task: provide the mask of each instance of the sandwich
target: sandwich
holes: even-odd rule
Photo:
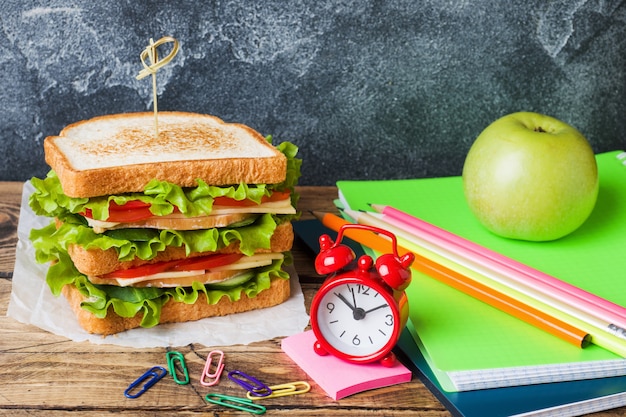
[[[300,175],[301,160],[296,158],[297,147],[287,141],[273,147],[271,139],[244,125],[224,122],[213,116],[180,112],[159,112],[157,126],[153,114],[145,112],[102,116],[69,125],[56,136],[47,137],[44,142],[45,159],[51,169],[45,178],[31,178],[35,190],[28,201],[35,214],[53,218],[47,227],[30,231],[37,262],[50,263],[45,281],[54,295],[64,295],[77,317],[79,324],[90,333],[108,335],[139,327],[152,327],[162,323],[182,322],[264,308],[280,304],[289,298],[289,274],[283,267],[291,262],[290,252],[294,237],[291,221],[297,217],[295,186]]]

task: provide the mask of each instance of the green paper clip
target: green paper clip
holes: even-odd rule
[[[184,356],[180,352],[176,351],[167,352],[166,357],[170,373],[177,384],[182,385],[188,384],[190,381],[188,370],[185,361]],[[178,374],[181,370],[185,379],[180,379]],[[175,366],[178,361],[179,367]]]
[[[210,393],[205,396],[206,401],[218,405],[247,412],[259,415],[267,412],[265,407],[255,403],[253,401],[246,398],[235,397],[221,394]]]

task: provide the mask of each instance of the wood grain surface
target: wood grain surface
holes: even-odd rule
[[[241,388],[226,378],[216,390],[199,385],[199,376],[210,351],[219,347],[227,354],[229,363],[236,363],[238,369],[267,381],[287,381],[306,380],[311,383],[312,391],[304,395],[278,398],[264,401],[268,415],[296,417],[313,416],[407,416],[442,417],[451,415],[414,375],[411,382],[361,393],[336,401],[331,399],[299,368],[281,351],[279,338],[252,344],[222,347],[194,344],[165,348],[135,349],[106,345],[95,345],[88,342],[76,343],[6,317],[11,288],[11,280],[15,257],[16,233],[19,214],[22,183],[0,181],[0,416],[32,416],[61,417],[85,415],[147,416],[166,415],[189,416],[209,415],[216,416],[235,416],[252,414],[208,404],[203,397],[210,392],[241,396]],[[166,366],[165,355],[168,350],[176,350],[184,354],[191,376],[191,384],[182,386],[167,377],[137,399],[127,399],[122,393],[131,381],[154,365]],[[307,307],[322,280],[313,270],[313,254],[296,241],[293,252]],[[310,210],[332,210],[337,190],[333,187],[298,187],[302,196],[299,205],[304,219],[311,218]],[[608,417],[626,415],[626,407],[593,415]]]

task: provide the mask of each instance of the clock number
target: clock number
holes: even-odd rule
[[[362,284],[356,284],[357,289],[356,290],[358,294],[361,294],[369,296],[370,294],[371,296],[370,291],[371,288],[366,286]],[[347,286],[350,292],[354,297],[355,294],[355,288],[348,286]]]
[[[393,315],[389,314],[387,316],[386,314],[386,319],[385,324],[388,326],[393,326],[394,321],[393,319]]]
[[[334,303],[330,302],[329,301],[326,305],[326,307],[330,315],[334,311],[335,307]]]
[[[352,340],[352,344],[356,346],[359,346],[361,342],[359,338],[358,339],[358,335],[355,335],[353,339]]]

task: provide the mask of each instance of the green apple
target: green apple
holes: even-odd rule
[[[534,241],[546,241],[558,239],[571,233],[584,223],[595,206],[599,187],[597,166],[593,150],[584,136],[576,129],[566,123],[546,115],[528,112],[519,112],[504,116],[490,124],[477,138],[468,152],[463,169],[463,184],[465,196],[470,209],[484,227],[499,236],[515,239]]]

